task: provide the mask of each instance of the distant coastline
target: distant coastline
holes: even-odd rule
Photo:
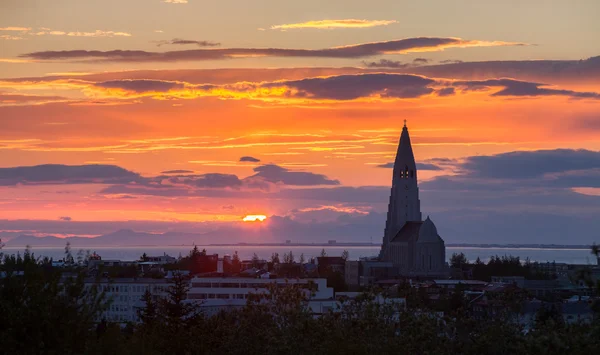
[[[153,244],[107,244],[102,244],[98,243],[90,244],[85,243],[81,244],[81,240],[77,240],[74,244],[72,240],[70,245],[74,248],[88,247],[86,248],[113,248],[118,247],[129,248],[152,247],[150,248],[167,247],[188,247],[192,248],[194,246],[210,248],[211,247],[321,247],[338,248],[349,247],[378,248],[382,245],[378,243],[358,242],[313,243],[213,243],[191,243],[171,244],[167,243]],[[589,250],[592,245],[569,245],[547,244],[502,244],[470,243],[449,243],[445,246],[450,249],[457,248],[496,249],[521,249],[576,250]],[[38,242],[28,243],[32,248],[64,248],[64,244],[57,244],[54,239],[51,243],[45,244],[42,239]],[[11,244],[3,246],[5,250],[11,250],[23,248],[27,245],[23,245],[19,244]]]
[[[220,247],[235,246],[254,246],[277,247],[284,247],[288,246],[295,247],[345,247],[379,247],[382,245],[377,243],[338,242],[334,243],[226,243],[198,244],[198,246],[216,246]],[[494,249],[498,248],[515,249],[566,249],[585,250],[590,249],[591,245],[566,245],[544,244],[483,244],[461,243],[456,243],[454,244],[446,244],[446,248],[485,248]]]

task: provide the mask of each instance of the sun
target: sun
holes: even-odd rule
[[[264,215],[246,215],[243,219],[244,222],[262,222],[266,220],[268,218]]]

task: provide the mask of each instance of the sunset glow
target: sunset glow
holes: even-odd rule
[[[500,2],[478,1],[477,16],[469,2],[414,2],[409,11],[401,1],[380,0],[367,4],[358,0],[285,2],[275,1],[242,2],[234,13],[227,2],[127,0],[83,1],[65,0],[50,5],[37,1],[35,11],[26,11],[11,0],[0,12],[0,233],[4,241],[20,234],[90,235],[110,231],[117,221],[128,229],[160,232],[177,230],[202,234],[208,243],[216,236],[242,239],[236,229],[261,230],[256,240],[286,240],[290,230],[311,241],[342,239],[361,241],[379,240],[386,217],[393,163],[402,126],[406,120],[419,170],[421,200],[435,219],[445,226],[447,242],[481,242],[478,226],[504,219],[514,222],[494,229],[490,240],[511,236],[516,242],[537,234],[527,219],[556,221],[554,228],[542,222],[546,237],[560,243],[563,232],[587,226],[578,236],[600,229],[598,185],[600,164],[600,47],[597,42],[599,3],[592,0],[578,6],[553,1],[551,12],[531,1],[519,2],[519,21],[515,20],[513,7]],[[244,222],[265,221],[266,215],[246,215],[250,210],[268,214],[264,228],[243,228]],[[129,17],[143,8],[144,19]]]
[[[245,222],[262,222],[266,220],[268,218],[264,215],[248,215],[243,218],[244,223]]]

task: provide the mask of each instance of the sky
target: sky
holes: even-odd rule
[[[595,0],[553,1],[452,1],[332,0],[328,1],[138,0],[3,0],[0,4],[0,238],[6,241],[21,235],[94,236],[122,229],[156,233],[196,233],[203,242],[342,241],[378,242],[382,239],[391,182],[391,165],[404,121],[409,129],[419,170],[421,204],[424,216],[430,216],[447,243],[509,243],[588,244],[600,241],[600,35],[600,3]],[[248,222],[248,215],[267,216],[263,221]]]

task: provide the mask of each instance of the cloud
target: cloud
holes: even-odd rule
[[[68,101],[67,97],[55,96],[33,95],[26,94],[6,93],[0,92],[0,106],[27,104],[35,103],[33,104],[39,104],[55,102]]]
[[[187,4],[188,2],[188,0],[161,0],[164,2],[162,3],[179,4]]]
[[[133,36],[130,33],[124,32],[107,31],[103,30],[97,30],[93,32],[77,31],[65,31],[46,29],[38,31],[29,33],[32,35],[40,36],[47,35],[59,36],[80,37],[129,37]]]
[[[65,221],[72,221],[72,218],[68,216],[63,216],[58,218],[60,219],[58,220]]]
[[[442,168],[434,164],[424,163],[417,163],[417,170],[421,170],[438,171],[442,170]],[[381,164],[376,166],[376,167],[381,168],[386,168],[393,169],[394,167],[394,162],[388,162],[390,163]]]
[[[558,176],[554,174],[565,174],[569,172],[573,173],[591,169],[600,169],[600,152],[585,150],[558,149],[554,150],[522,151],[511,152],[488,156],[474,156],[466,158],[458,167],[464,171],[467,176],[477,178],[512,179],[519,179],[550,178]]]
[[[30,185],[39,184],[112,184],[136,182],[140,182],[144,180],[138,174],[114,165],[85,165],[75,166],[52,164],[43,165],[5,168],[0,168],[0,186]]]
[[[276,25],[270,27],[270,29],[275,30],[304,29],[308,28],[315,29],[327,29],[350,28],[367,28],[379,26],[385,26],[397,23],[395,20],[370,20],[348,19],[343,19],[339,20],[326,20],[310,21],[299,23]]]
[[[120,89],[136,93],[159,92],[166,92],[175,89],[185,89],[185,84],[180,82],[156,80],[145,80],[118,80],[95,83],[94,86],[107,89]]]
[[[572,82],[596,84],[600,79],[600,56],[579,60],[552,60],[500,61],[467,62],[453,61],[443,61],[443,64],[408,68],[405,72],[435,77],[468,80],[484,80],[490,78],[515,78],[521,80],[533,82],[548,82],[555,83]]]
[[[436,91],[436,95],[444,97],[445,96],[451,96],[455,94],[456,93],[455,88],[451,87],[446,87],[448,88],[443,88]]]
[[[115,62],[165,62],[188,61],[215,60],[258,56],[281,57],[351,58],[359,58],[392,53],[398,54],[427,51],[439,51],[448,48],[484,47],[499,46],[522,46],[527,44],[514,42],[469,40],[449,37],[418,37],[396,40],[351,45],[322,49],[255,48],[238,48],[204,49],[158,52],[152,52],[137,50],[113,50],[109,51],[87,50],[42,51],[23,54],[20,58],[34,59],[42,61],[49,60],[53,61],[64,60]]]
[[[236,175],[215,173],[207,173],[209,174],[197,175],[188,175],[172,177],[168,177],[168,182],[174,185],[186,185],[198,188],[237,188],[242,186],[242,182]]]
[[[370,68],[383,68],[400,69],[404,69],[422,65],[426,64],[430,61],[425,58],[416,58],[410,63],[404,63],[404,62],[385,59],[380,59],[379,61],[371,62],[363,61],[362,63],[365,67]]]
[[[155,41],[155,42],[159,47],[163,45],[189,45],[191,44],[196,45],[200,47],[210,47],[219,46],[222,44],[218,42],[208,41],[188,40],[177,38],[176,38],[171,40],[167,40]]]
[[[341,183],[337,180],[333,180],[328,178],[324,175],[301,171],[291,171],[288,169],[272,164],[267,164],[254,168],[255,174],[250,178],[260,178],[268,182],[287,185],[298,186],[325,185],[338,185]]]
[[[448,96],[458,94],[468,94],[473,91],[489,91],[491,96],[522,96],[529,97],[557,95],[583,99],[600,99],[600,94],[595,92],[583,92],[550,88],[545,84],[508,79],[491,79],[479,81],[459,81],[444,79],[435,79],[413,74],[379,73],[364,73],[307,78],[296,80],[283,80],[268,82],[240,82],[229,84],[193,84],[186,82],[149,79],[122,79],[93,83],[85,80],[67,79],[55,80],[57,87],[65,86],[83,91],[86,95],[95,99],[133,99],[145,97],[160,99],[194,99],[204,97],[217,97],[223,99],[246,99],[273,102],[285,102],[313,100],[317,101],[380,100],[385,101],[417,98],[429,95]],[[18,81],[7,86],[16,88],[22,85]],[[51,85],[46,82],[40,86]]]
[[[491,87],[503,87],[503,89],[492,94],[492,96],[547,96],[552,95],[567,96],[573,98],[587,98],[600,99],[600,94],[595,92],[580,92],[576,91],[544,88],[549,85],[548,84],[529,82],[511,79],[487,79],[489,80],[473,81],[458,81],[453,84],[456,86],[462,87],[468,90],[479,90]]]
[[[140,188],[163,189],[179,189],[184,195],[194,191],[186,190],[186,187],[204,189],[237,188],[257,189],[261,190],[268,189],[273,184],[296,186],[331,185],[339,185],[339,181],[330,179],[324,175],[303,171],[294,171],[272,164],[264,165],[254,168],[254,175],[241,179],[237,176],[232,174],[210,173],[195,175],[186,170],[175,170],[164,172],[163,175],[142,177],[138,174],[114,165],[98,165],[94,164],[77,166],[50,164],[44,165],[21,167],[0,168],[0,186],[37,185],[68,184],[110,184],[133,187],[131,195],[134,195],[136,190]]]
[[[32,30],[30,29],[32,28],[24,27],[0,27],[0,31],[17,31],[24,32]]]
[[[368,68],[387,68],[402,69],[410,67],[412,65],[409,63],[404,63],[401,61],[397,61],[385,59],[379,59],[381,60],[375,62],[371,62],[363,61],[362,64]]]
[[[5,35],[0,35],[0,39],[9,40],[23,40],[24,38],[19,36]]]
[[[260,159],[255,158],[250,156],[244,156],[239,159],[240,162],[260,162]]]
[[[463,63],[463,61],[461,60],[448,59],[446,60],[442,60],[438,63],[445,64],[452,64]]]
[[[167,170],[169,171],[164,171],[160,173],[162,174],[187,174],[194,173],[194,171],[188,170]]]
[[[344,75],[322,78],[309,78],[300,80],[270,83],[260,85],[266,88],[287,87],[292,89],[291,94],[296,97],[319,99],[344,100],[350,100],[377,95],[383,98],[414,98],[426,95],[431,93],[435,90],[428,86],[436,82],[431,79],[419,76],[398,74],[385,74]]]

